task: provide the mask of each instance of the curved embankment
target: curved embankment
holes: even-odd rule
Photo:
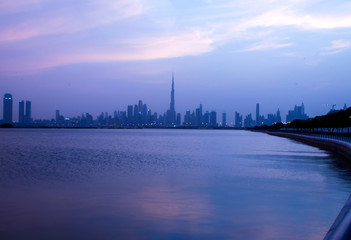
[[[272,132],[266,131],[265,133],[276,136],[288,138],[307,144],[313,146],[329,151],[330,151],[348,160],[348,165],[351,166],[351,144],[337,140],[330,139],[326,139],[315,137],[296,134],[287,133],[281,132]]]
[[[266,133],[275,136],[289,138],[306,144],[330,151],[338,155],[343,157],[348,165],[351,166],[351,144],[345,143],[341,141],[301,135],[297,134],[293,134],[280,132],[271,132],[267,131]],[[324,240],[346,240],[351,239],[351,196],[350,196],[331,227],[324,238]]]

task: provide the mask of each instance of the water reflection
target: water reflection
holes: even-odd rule
[[[30,141],[33,135],[24,131],[7,133],[12,141],[6,142],[0,140],[3,154],[0,158],[0,239],[322,239],[349,195],[351,181],[345,169],[338,168],[334,163],[335,158],[327,153],[314,148],[284,139],[256,133],[231,131],[83,131],[60,132],[40,131],[39,140]],[[8,143],[16,140],[20,143],[14,146]],[[60,145],[56,144],[65,138],[69,139]],[[32,146],[43,140],[38,148]],[[259,152],[258,145],[262,148]]]

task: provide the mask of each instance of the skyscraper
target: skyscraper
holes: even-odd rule
[[[128,125],[132,126],[133,124],[133,105],[128,105],[127,112]]]
[[[31,101],[26,101],[25,117],[25,121],[26,123],[30,123],[32,119],[31,118]]]
[[[257,103],[256,106],[256,125],[259,126],[260,124],[260,114],[259,107],[259,103]]]
[[[277,111],[276,117],[277,115],[276,119],[277,117],[276,121],[277,123],[281,123],[282,121],[281,120],[281,116],[279,108]]]
[[[147,119],[148,109],[146,104],[143,104],[142,111],[142,123],[143,125],[148,123]]]
[[[289,122],[290,122],[296,119],[300,119],[304,120],[309,118],[307,114],[305,114],[304,105],[302,102],[301,106],[296,106],[295,104],[294,110],[292,110],[288,111],[288,115],[286,117],[286,121]]]
[[[210,115],[208,111],[206,111],[203,116],[203,126],[208,127],[208,126],[210,122]]]
[[[199,108],[196,108],[196,124],[199,128],[200,127],[204,124],[202,124],[203,120],[202,109],[202,104],[200,104]]]
[[[211,111],[210,116],[210,121],[209,126],[213,127],[217,127],[218,126],[217,123],[217,116],[216,111]]]
[[[174,87],[174,73],[172,73],[172,85],[171,96],[170,109],[168,119],[169,117],[169,125],[175,125],[176,123],[176,117],[175,106]]]
[[[185,116],[184,114],[184,119],[183,126],[192,126],[192,117],[190,111],[191,110],[187,110]]]
[[[181,114],[179,113],[177,113],[176,124],[178,126],[182,125],[181,124]]]
[[[22,124],[24,123],[24,102],[23,100],[19,102],[19,111],[18,122]]]
[[[139,111],[138,106],[136,103],[134,106],[134,112],[133,116],[134,120],[134,124],[137,125],[138,124],[139,116]]]
[[[242,128],[242,115],[241,115],[237,112],[235,112],[235,127],[240,128]]]
[[[226,113],[224,113],[226,112],[222,113],[222,127],[226,127],[227,125],[226,117]]]
[[[7,92],[4,96],[3,101],[3,123],[12,123],[13,103],[12,96],[12,95],[8,93]]]
[[[251,113],[245,117],[244,122],[244,127],[253,127],[254,125],[254,121],[253,121]]]
[[[141,112],[142,112],[143,106],[143,104],[142,100],[139,100],[138,105],[138,111]]]

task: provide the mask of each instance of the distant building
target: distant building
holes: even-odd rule
[[[7,92],[4,96],[3,101],[3,123],[12,123],[13,106],[13,102],[12,95],[8,93]]]
[[[260,112],[260,107],[258,102],[256,105],[256,121],[255,125],[257,126],[261,126],[265,124],[265,119],[263,115],[261,117]]]
[[[295,104],[294,110],[290,110],[287,115],[286,117],[286,121],[289,122],[290,122],[296,119],[300,119],[304,120],[309,118],[307,114],[305,114],[304,106],[303,102],[301,106],[296,106]]]
[[[222,127],[226,127],[227,125],[227,116],[225,112],[223,113],[222,114]]]
[[[172,126],[176,125],[177,120],[176,117],[177,117],[175,109],[175,100],[174,93],[175,95],[174,84],[174,73],[172,73],[172,82],[171,97],[170,108],[168,112],[167,110],[167,118],[168,122],[167,125]]]
[[[242,119],[242,115],[241,115],[237,112],[235,112],[235,127],[238,128],[242,128],[243,121]]]
[[[143,104],[142,100],[139,100],[138,103],[138,108],[139,112],[142,112],[143,106]]]
[[[181,114],[179,113],[177,113],[176,124],[178,126],[182,125],[181,124]]]
[[[217,121],[217,115],[216,111],[211,111],[210,116],[210,121],[209,126],[212,127],[216,127],[218,126]]]
[[[245,117],[244,123],[244,127],[251,127],[255,126],[255,122],[252,118],[251,112],[250,114]]]
[[[276,114],[268,114],[267,119],[264,119],[264,124],[269,126],[274,124],[276,123],[280,123],[281,121],[280,110],[278,109]]]
[[[127,112],[127,117],[128,125],[131,126],[133,125],[133,105],[128,105],[127,111],[128,113]]]
[[[277,113],[277,121],[275,122],[280,123],[282,122],[281,117],[280,111],[278,108]]]
[[[203,119],[202,108],[202,104],[200,104],[199,108],[196,108],[196,126],[200,127],[203,126]]]
[[[138,106],[136,103],[134,106],[134,112],[133,116],[134,120],[133,118],[134,125],[137,125],[138,123],[139,117],[139,113]]]
[[[208,111],[207,110],[204,114],[203,119],[203,126],[205,127],[209,126],[210,119],[209,121],[210,118],[210,115]]]
[[[23,124],[25,120],[24,111],[24,102],[23,100],[19,102],[19,111],[18,122],[21,124]]]
[[[145,125],[148,123],[147,119],[147,115],[148,109],[146,104],[143,104],[142,111],[142,124]]]
[[[183,126],[192,126],[192,116],[189,109],[188,111],[187,109],[185,116],[184,114],[184,119]]]
[[[25,117],[25,121],[26,123],[30,123],[32,122],[31,113],[31,101],[26,101]]]
[[[60,115],[60,111],[58,110],[56,110],[56,125],[59,126],[63,126],[65,118],[64,120],[64,118],[65,117]]]

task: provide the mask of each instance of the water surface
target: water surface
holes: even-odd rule
[[[324,151],[287,139],[245,131],[201,130],[108,130],[70,129],[2,129],[0,135],[0,239],[322,239],[347,199],[351,189],[351,179],[348,171],[338,166],[336,157]]]

